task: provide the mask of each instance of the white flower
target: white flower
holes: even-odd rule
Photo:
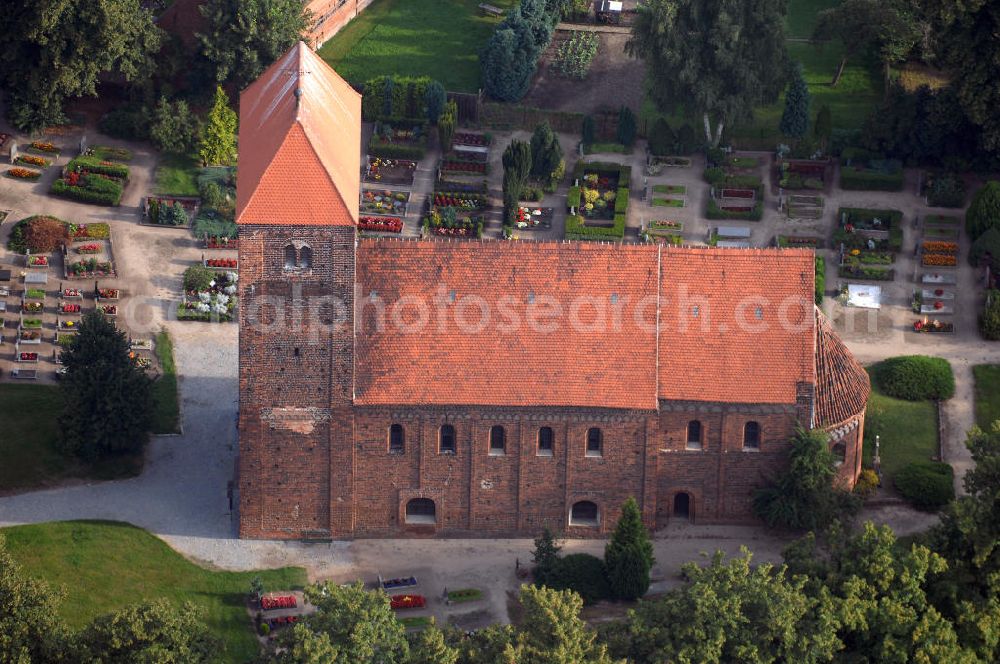
[[[214,279],[210,281],[209,284],[210,287],[214,287],[216,285],[216,281]]]
[[[199,292],[198,295],[199,300],[203,303],[209,303],[211,300],[211,294],[207,292]]]
[[[222,294],[217,294],[216,298],[216,302],[224,305],[228,303],[230,299],[228,295]]]
[[[237,287],[234,285],[231,285],[227,286],[223,289],[226,294],[233,295],[237,292]]]
[[[199,303],[196,307],[197,311],[205,313],[211,312],[211,308],[208,304],[204,303]]]
[[[229,282],[233,284],[238,283],[238,273],[234,272],[227,272],[227,278]]]
[[[223,314],[227,313],[227,306],[224,304],[218,304],[214,306],[214,311],[219,314]]]

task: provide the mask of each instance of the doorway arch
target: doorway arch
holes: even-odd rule
[[[673,504],[672,515],[677,518],[685,519],[689,519],[693,512],[693,507],[691,495],[686,492],[679,492],[674,495]]]

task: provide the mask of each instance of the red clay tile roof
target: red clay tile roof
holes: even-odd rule
[[[355,225],[358,217],[358,198],[360,187],[360,162],[361,124],[360,95],[306,45],[300,42],[271,66],[242,93],[240,103],[239,153],[236,216],[237,223],[277,225]]]
[[[661,399],[747,403],[795,404],[797,382],[813,382],[815,375],[813,344],[814,252],[802,249],[663,248],[661,255],[661,307],[659,331],[659,395]]]
[[[815,398],[815,426],[825,428],[836,426],[860,414],[865,410],[870,391],[870,382],[869,375],[857,361],[830,325],[825,316],[817,310],[815,314],[816,322],[816,349],[817,371]]]
[[[373,292],[388,306],[384,332],[376,331],[374,306],[361,307],[356,322],[355,403],[361,405],[421,404],[429,405],[579,406],[653,410],[657,407],[656,388],[655,297],[659,275],[655,246],[614,246],[583,243],[388,241],[361,240],[356,261],[359,298],[369,298]],[[427,303],[428,323],[421,328],[416,325],[418,299]],[[631,305],[652,296],[654,301],[636,321]],[[490,323],[479,329],[481,302],[490,308]],[[545,316],[554,302],[563,309],[560,317]],[[608,325],[596,324],[595,311],[604,310]],[[521,323],[505,332],[499,328],[516,317]],[[414,327],[410,332],[400,331],[394,318]],[[397,310],[391,305],[401,299],[412,304]],[[615,311],[623,312],[618,327],[611,322]],[[528,323],[528,316],[537,314],[537,325]]]

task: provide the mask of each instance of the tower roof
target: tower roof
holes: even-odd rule
[[[241,224],[338,226],[356,224],[358,217],[358,192],[360,188],[361,96],[304,43],[300,41],[241,93],[236,221]]]
[[[833,329],[824,315],[817,309],[815,313],[816,321],[816,351],[817,369],[815,402],[816,406],[816,426],[827,428],[838,425],[864,412],[870,391],[870,380],[866,371],[857,361]]]

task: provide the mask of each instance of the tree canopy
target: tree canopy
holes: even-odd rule
[[[124,334],[101,311],[92,311],[84,315],[73,341],[62,351],[61,358],[66,371],[60,380],[64,406],[59,419],[64,449],[85,459],[91,460],[110,455],[140,452],[148,439],[153,405],[151,382],[130,356],[129,343]]]
[[[754,107],[775,101],[787,81],[788,69],[784,26],[785,0],[650,0],[640,6],[627,49],[628,53],[646,60],[651,83],[648,90],[661,111],[672,111],[680,99],[692,110],[704,115],[706,136],[713,145],[718,144],[724,126],[751,118]],[[713,137],[710,127],[710,115],[717,119],[716,131]]]
[[[794,74],[787,88],[784,110],[780,122],[780,131],[786,136],[797,139],[804,137],[808,129],[810,113],[811,97],[808,87],[804,79],[801,65],[797,64],[794,68]]]
[[[272,63],[280,57],[299,40],[312,22],[312,17],[301,0],[208,0],[199,8],[208,23],[207,32],[198,34],[201,54],[215,83],[234,85],[237,90],[241,90],[251,83]]]
[[[103,72],[115,72],[130,81],[148,77],[154,69],[154,59],[161,45],[162,33],[153,23],[152,16],[137,0],[6,0],[0,15],[0,86],[7,94],[8,116],[14,126],[23,131],[33,131],[65,120],[63,105],[70,98],[96,94],[98,79]]]
[[[605,548],[605,561],[611,592],[615,598],[630,600],[637,599],[645,594],[650,584],[650,573],[654,562],[653,549],[648,532],[642,520],[638,505],[633,497],[629,497],[623,505],[620,517],[610,540]]]
[[[203,164],[210,164],[231,165],[235,164],[237,156],[237,133],[238,119],[236,113],[230,106],[228,97],[221,86],[217,86],[212,108],[209,112],[202,133],[199,154]]]

